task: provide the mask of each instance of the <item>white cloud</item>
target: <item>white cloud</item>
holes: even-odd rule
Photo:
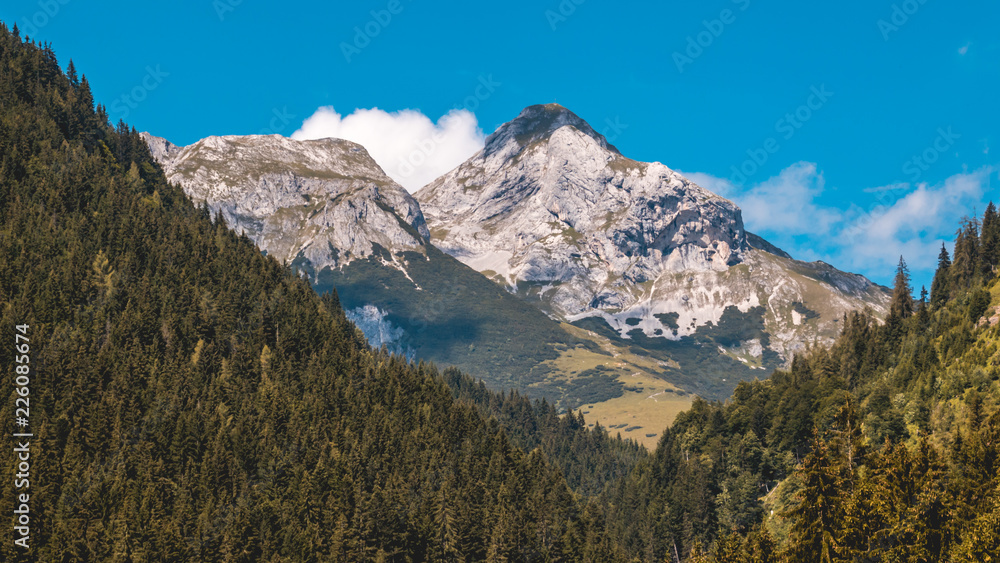
[[[965,55],[968,51],[971,44],[971,42],[966,44],[958,49],[958,53],[961,55]]]
[[[413,192],[460,164],[483,147],[485,138],[474,114],[465,109],[453,110],[439,119],[436,123],[419,111],[409,109],[391,113],[378,109],[358,109],[344,117],[329,106],[320,108],[302,123],[302,127],[291,135],[295,139],[341,138],[362,144],[389,176],[409,191]]]
[[[800,162],[788,167],[776,176],[747,189],[734,186],[729,180],[700,173],[684,174],[690,179],[709,190],[731,199],[741,207],[746,226],[750,232],[789,235],[812,234],[823,235],[828,233],[832,225],[840,220],[841,213],[837,210],[819,205],[815,201],[823,191],[824,179],[814,163]]]
[[[941,242],[951,243],[962,216],[983,211],[984,200],[989,194],[988,184],[994,169],[987,167],[974,172],[957,174],[936,185],[904,183],[865,189],[864,193],[874,194],[873,199],[860,205],[852,202],[838,207],[823,205],[816,200],[823,189],[823,177],[814,164],[801,162],[788,167],[777,176],[748,188],[737,188],[727,180],[700,173],[684,174],[704,187],[731,199],[741,207],[748,230],[759,234],[798,258],[808,260],[821,259],[840,268],[861,273],[884,282],[890,281],[900,254],[905,257],[919,284],[933,272]]]
[[[962,217],[983,210],[982,203],[991,170],[985,167],[977,172],[957,174],[936,185],[920,184],[915,187],[907,186],[909,191],[894,201],[888,201],[882,206],[877,205],[857,216],[843,231],[845,244],[836,250],[838,255],[852,267],[864,270],[881,270],[885,276],[901,254],[913,270],[933,271],[941,242],[951,241]]]

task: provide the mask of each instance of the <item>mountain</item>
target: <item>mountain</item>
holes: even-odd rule
[[[227,224],[259,245],[266,253],[306,273],[318,293],[336,292],[353,322],[362,329],[371,344],[403,355],[453,365],[483,378],[494,389],[518,388],[566,405],[614,396],[622,387],[606,377],[583,378],[569,386],[537,388],[550,370],[544,363],[559,358],[559,350],[592,349],[602,352],[595,343],[574,336],[535,307],[506,292],[475,271],[428,243],[429,234],[418,203],[400,186],[390,179],[359,144],[337,139],[298,141],[276,135],[209,137],[182,148],[144,132],[143,137],[169,180],[180,185],[196,204],[206,204],[213,214],[221,213]]]
[[[298,141],[275,135],[208,137],[186,147],[178,147],[161,138],[142,133],[169,180],[181,184],[196,204],[206,203],[214,213],[221,212],[227,223],[279,259],[289,262],[307,260],[316,271],[374,255],[380,247],[394,252],[405,251],[423,252],[429,234],[419,206],[407,191],[390,179],[360,145],[340,139]]]
[[[561,407],[582,407],[587,415],[652,447],[659,433],[696,394],[713,399],[727,398],[739,381],[759,377],[784,364],[792,351],[812,342],[830,342],[844,312],[869,305],[881,313],[887,298],[884,288],[821,263],[800,263],[744,228],[739,208],[660,164],[630,161],[581,119],[561,106],[533,106],[489,137],[483,152],[412,196],[386,176],[361,146],[342,140],[297,141],[278,136],[210,137],[183,148],[147,134],[143,135],[168,178],[270,254],[305,273],[319,293],[336,291],[349,316],[374,345],[393,352],[455,366],[481,377],[494,389],[515,388],[533,397],[546,397]]]
[[[840,331],[841,318],[850,311],[867,307],[883,315],[888,303],[889,291],[858,275],[842,272],[822,262],[800,262],[744,228],[741,211],[734,203],[704,189],[662,164],[630,160],[578,116],[557,104],[530,106],[487,138],[483,150],[416,193],[435,245],[558,319],[606,336],[618,345],[644,351],[676,367],[664,376],[706,396],[726,397],[737,380],[753,377],[745,370],[777,367],[811,343],[829,344]],[[715,365],[714,375],[701,369],[707,360]]]

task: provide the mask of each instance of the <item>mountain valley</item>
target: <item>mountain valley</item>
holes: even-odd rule
[[[800,262],[744,228],[740,208],[658,163],[642,163],[626,158],[587,123],[561,105],[530,106],[488,138],[482,151],[411,196],[383,172],[360,145],[340,140],[297,141],[276,135],[211,137],[184,148],[143,133],[168,178],[267,252],[306,274],[319,293],[335,291],[372,344],[406,356],[456,366],[481,378],[494,389],[515,389],[583,412],[651,447],[664,425],[696,395],[711,399],[727,398],[738,382],[763,377],[809,346],[829,345],[839,333],[845,313],[867,307],[877,315],[885,314],[889,291],[857,275],[844,273],[826,264]]]

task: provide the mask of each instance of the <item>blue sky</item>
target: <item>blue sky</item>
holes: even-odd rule
[[[152,3],[70,0],[6,1],[0,7],[0,19],[52,44],[64,65],[71,57],[113,116],[182,145],[213,134],[294,133],[322,107],[330,108],[310,122],[318,132],[369,133],[372,153],[395,159],[385,135],[440,133],[443,138],[435,166],[449,166],[489,133],[530,104],[556,101],[585,118],[631,158],[665,163],[741,204],[748,227],[802,259],[822,259],[888,284],[900,252],[910,261],[916,285],[928,282],[940,241],[950,239],[959,217],[985,205],[999,185],[1000,71],[1000,4],[993,2],[948,3],[941,0],[846,0],[838,3],[744,0],[655,3],[566,0],[463,3],[380,0],[347,3],[210,0]],[[389,112],[356,112],[369,107]]]

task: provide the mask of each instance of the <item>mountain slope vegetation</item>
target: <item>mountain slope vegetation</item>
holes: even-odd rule
[[[1000,229],[992,203],[981,221],[969,219],[958,232],[954,264],[943,248],[933,294],[912,298],[905,261],[900,261],[889,315],[882,324],[864,310],[845,317],[843,333],[831,349],[818,348],[796,357],[790,369],[776,371],[768,380],[739,383],[730,401],[711,403],[699,400],[664,433],[653,456],[643,462],[605,498],[612,533],[632,555],[652,561],[680,554],[688,561],[990,561],[1000,548],[1000,359],[1000,280],[995,276]],[[642,517],[647,523],[638,529],[628,524]]]
[[[572,336],[557,322],[429,243],[429,234],[419,205],[403,188],[390,179],[360,145],[339,139],[304,141],[272,135],[210,137],[180,148],[159,137],[142,134],[170,181],[180,185],[195,203],[205,203],[214,214],[221,213],[231,228],[246,235],[270,255],[307,274],[318,293],[336,292],[350,319],[368,318],[371,322],[358,322],[373,344],[476,374],[496,390],[518,389],[537,397],[545,397],[562,407],[579,405],[585,399],[608,399],[621,395],[621,384],[604,376],[591,385],[539,386],[551,381],[565,384],[565,378],[544,363],[558,359],[562,350],[586,349],[601,354],[606,353],[588,340]]]
[[[424,213],[433,244],[553,317],[610,340],[616,347],[660,364],[656,369],[638,365],[617,380],[627,386],[632,371],[639,371],[706,398],[725,400],[740,381],[751,380],[783,365],[811,343],[831,344],[839,332],[842,314],[867,306],[884,315],[889,291],[859,275],[843,272],[821,262],[802,263],[745,229],[741,210],[734,203],[707,190],[659,162],[645,163],[628,159],[575,113],[557,104],[531,105],[488,137],[482,150],[414,194]]]

